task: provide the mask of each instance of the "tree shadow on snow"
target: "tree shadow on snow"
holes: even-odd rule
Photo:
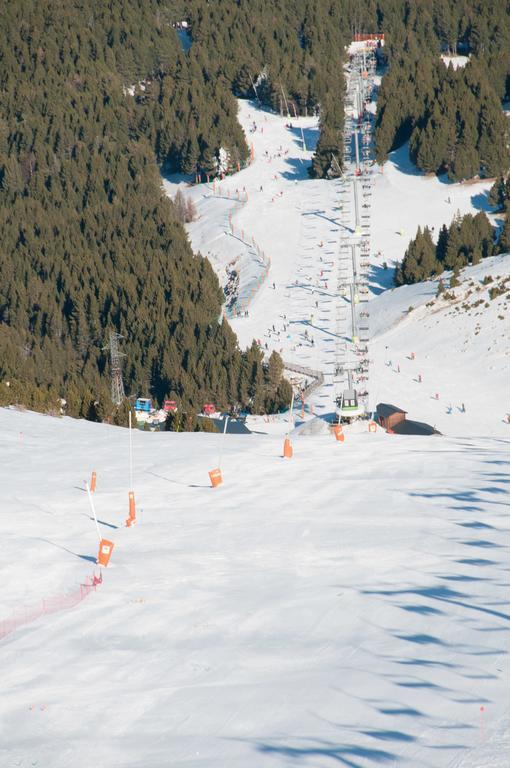
[[[489,213],[494,213],[496,209],[489,203],[488,198],[488,190],[483,192],[479,192],[471,196],[470,201],[472,206],[478,211]]]
[[[304,137],[307,151],[315,151],[319,136],[319,129],[310,127],[301,129],[299,126],[292,123],[293,127],[290,130],[296,144],[302,149],[302,129]]]
[[[326,740],[310,740],[309,746],[291,746],[268,743],[260,743],[256,745],[257,751],[264,754],[284,757],[297,762],[307,758],[316,758],[327,757],[339,764],[348,768],[362,768],[368,759],[371,763],[390,763],[398,759],[396,755],[386,750],[378,749],[351,744],[339,745]],[[399,741],[406,740],[405,737]]]

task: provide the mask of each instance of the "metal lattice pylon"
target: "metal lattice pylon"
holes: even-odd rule
[[[110,332],[109,339],[109,346],[111,362],[111,395],[113,404],[118,406],[124,401],[125,397],[123,381],[122,377],[121,360],[125,355],[119,351],[119,339],[124,338],[119,334],[114,332]]]

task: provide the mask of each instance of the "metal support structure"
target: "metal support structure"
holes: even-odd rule
[[[353,179],[354,207],[355,217],[355,234],[358,235],[360,234],[360,222],[359,199],[359,193],[357,179],[355,176]]]
[[[109,339],[109,345],[111,365],[111,395],[113,404],[118,406],[124,401],[125,397],[122,375],[121,358],[125,356],[119,349],[119,339],[124,338],[119,334],[114,332],[110,332]]]
[[[357,50],[352,57],[347,77],[346,116],[344,132],[344,145],[345,173],[342,192],[347,192],[347,200],[342,200],[340,209],[346,213],[345,230],[341,237],[337,265],[337,336],[335,348],[335,375],[334,380],[340,411],[344,392],[348,390],[356,392],[362,408],[368,411],[368,379],[369,369],[368,346],[369,333],[366,306],[369,294],[368,283],[368,272],[370,268],[370,247],[373,141],[373,116],[365,106],[374,88],[375,58],[373,50]]]

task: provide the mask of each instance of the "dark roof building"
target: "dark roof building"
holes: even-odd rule
[[[433,427],[425,423],[406,419],[407,412],[393,405],[384,403],[377,404],[376,414],[376,418],[380,425],[390,433],[406,435],[437,435],[442,434]]]

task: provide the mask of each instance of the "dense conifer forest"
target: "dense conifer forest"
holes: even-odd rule
[[[288,384],[262,368],[262,355],[255,346],[242,355],[228,323],[220,321],[222,294],[208,260],[194,256],[171,203],[162,195],[153,144],[155,122],[142,124],[148,109],[125,96],[125,83],[150,78],[171,81],[178,88],[195,88],[194,77],[184,60],[173,28],[163,21],[163,7],[155,0],[136,2],[85,3],[85,14],[81,3],[26,0],[2,7],[0,130],[0,361],[0,402],[17,401],[34,408],[55,407],[58,395],[66,398],[69,414],[96,417],[109,401],[107,352],[103,350],[111,329],[123,334],[124,376],[129,393],[150,392],[159,399],[169,394],[198,408],[206,398],[224,407],[235,403],[273,410],[289,397]],[[210,148],[220,141],[214,117],[223,104],[204,90],[209,108]],[[166,109],[166,119],[181,127],[182,120],[194,122],[194,107],[188,102],[189,116]],[[225,104],[233,113],[224,119],[237,134],[233,96],[223,87]],[[231,133],[221,134],[222,145]]]
[[[490,177],[509,171],[508,129],[501,108],[501,101],[510,98],[510,16],[508,3],[495,0],[480,2],[437,0],[431,3],[400,4],[407,7],[408,16],[398,35],[399,24],[393,19],[388,30],[389,69],[383,79],[378,99],[376,146],[378,162],[385,162],[389,152],[409,140],[410,157],[417,166],[427,172],[447,172],[452,181],[460,181],[478,175]],[[466,67],[455,70],[438,59],[441,52],[455,54],[459,52],[469,55],[470,60]]]
[[[443,226],[439,232],[436,244],[433,240],[432,233],[426,226],[423,230],[419,228],[416,236],[410,243],[401,262],[396,268],[395,279],[396,286],[423,281],[448,269],[456,272],[465,266],[478,264],[482,259],[493,255],[498,252],[506,252],[501,241],[498,248],[494,242],[494,230],[488,218],[482,211],[475,215],[456,216],[449,227]]]
[[[220,320],[223,296],[209,262],[191,252],[182,224],[183,216],[160,191],[160,168],[191,173],[215,173],[220,147],[227,153],[232,171],[248,160],[248,146],[236,118],[236,96],[255,98],[272,109],[300,113],[320,112],[321,134],[310,172],[319,177],[339,173],[342,154],[344,46],[356,32],[384,31],[389,65],[380,93],[377,123],[378,160],[408,138],[413,160],[427,171],[446,171],[456,180],[479,173],[506,178],[509,162],[500,102],[510,96],[510,17],[508,3],[497,0],[337,0],[215,0],[166,1],[162,0],[18,0],[1,6],[0,57],[0,404],[14,399],[41,410],[65,396],[70,414],[96,418],[107,410],[109,372],[106,345],[110,330],[123,334],[125,388],[130,392],[176,397],[192,409],[211,399],[223,406],[237,403],[267,410],[279,407],[290,394],[276,360],[268,370],[256,345],[242,353],[228,324]],[[436,252],[432,266],[422,232],[420,269],[402,264],[399,279],[407,283],[416,273],[431,274],[442,258]],[[441,49],[469,51],[473,60],[465,70],[450,71],[437,60]],[[192,44],[186,54],[172,25],[182,18],[188,20]],[[508,195],[500,189],[498,199],[504,208]],[[479,247],[467,259],[478,258]]]

